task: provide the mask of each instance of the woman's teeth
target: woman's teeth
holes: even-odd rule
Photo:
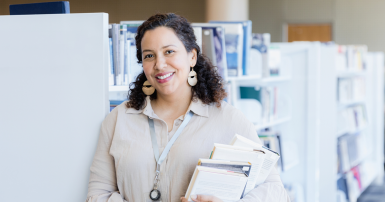
[[[159,79],[165,79],[171,76],[173,73],[168,73],[168,74],[161,76],[156,77]]]

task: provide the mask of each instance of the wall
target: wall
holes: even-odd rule
[[[364,44],[368,45],[369,51],[380,51],[385,52],[385,14],[384,10],[385,6],[385,1],[381,0],[367,0],[363,1],[359,0],[337,0],[336,3],[336,13],[334,35],[335,33],[335,39],[338,43],[345,44],[349,44],[353,43],[358,44]]]
[[[370,51],[380,51],[385,52],[385,40],[382,39],[385,34],[385,12],[382,11],[385,6],[385,1],[379,0],[368,0],[364,1],[360,0],[250,0],[250,18],[253,22],[253,32],[267,32],[271,33],[273,42],[281,42],[283,37],[283,25],[286,23],[331,23],[333,27],[333,38],[336,43],[341,44],[364,44],[368,45]]]
[[[109,14],[110,23],[117,23],[123,20],[145,20],[150,16],[158,12],[173,12],[181,15],[187,18],[191,22],[205,22],[205,11],[206,7],[205,0],[196,0],[192,1],[178,0],[145,0],[147,1],[139,0],[70,0],[70,9],[71,13],[105,12]],[[9,4],[16,4],[40,2],[48,2],[53,0],[0,0],[0,15],[9,15]]]
[[[249,19],[249,0],[206,0],[206,21],[244,21]]]

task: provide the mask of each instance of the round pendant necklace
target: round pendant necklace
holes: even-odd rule
[[[150,193],[150,199],[154,201],[159,200],[161,196],[161,194],[159,190],[155,189],[153,189]]]

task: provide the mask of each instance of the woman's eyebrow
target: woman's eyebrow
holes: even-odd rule
[[[147,50],[142,50],[142,53],[147,52],[153,52],[151,50],[145,49]]]
[[[170,44],[171,45],[167,45],[162,47],[163,49],[171,46],[178,47],[176,45]]]
[[[163,46],[162,49],[164,49],[171,46],[178,47],[175,45],[171,44],[169,45]],[[148,52],[154,52],[152,50],[146,49],[141,51],[143,52],[141,53]]]

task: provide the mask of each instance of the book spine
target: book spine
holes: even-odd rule
[[[119,45],[119,67],[118,65],[119,73],[117,79],[117,85],[123,85],[123,81],[124,67],[124,53],[125,43],[126,41],[124,35],[123,26],[120,26]]]
[[[119,85],[118,81],[119,81],[118,77],[119,73],[119,37],[119,25],[117,24],[112,24],[112,37],[113,55],[113,59],[115,79],[115,85]]]
[[[130,81],[130,75],[129,71],[131,62],[131,58],[130,55],[131,53],[132,55],[130,46],[131,44],[131,40],[127,38],[126,41],[125,52],[126,50],[125,59],[125,63],[124,72],[125,70],[124,77],[125,81],[124,85],[130,85],[128,84],[132,81]]]
[[[109,64],[109,85],[115,85],[114,70],[113,56],[113,52],[112,47],[113,49],[112,42],[112,38],[109,38],[109,58],[108,56]]]
[[[252,23],[250,20],[243,23],[244,38],[243,43],[243,50],[244,54],[243,61],[243,75],[250,75],[249,69],[250,67],[250,51],[251,47],[250,47],[252,31],[251,29],[252,27]]]
[[[122,39],[121,45],[122,45],[121,49],[123,58],[121,58],[122,62],[121,64],[122,78],[122,85],[128,85],[127,70],[127,64],[128,60],[127,59],[128,55],[127,44],[127,25],[121,25],[121,31],[123,36],[121,36],[121,41]]]

